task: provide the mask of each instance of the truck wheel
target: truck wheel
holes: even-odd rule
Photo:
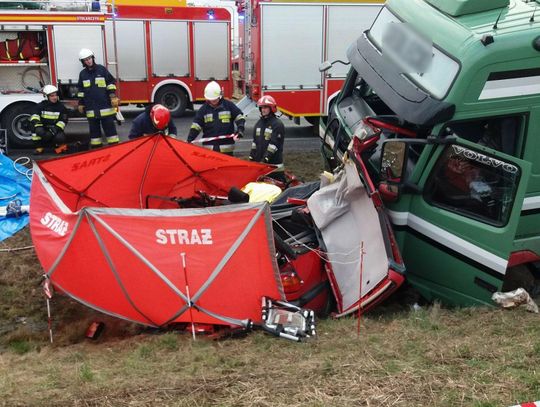
[[[312,126],[311,129],[312,135],[316,137],[319,137],[319,128],[320,116],[308,116],[303,118]]]
[[[306,116],[305,119],[308,123],[317,128],[317,133],[318,131],[319,124],[320,118],[320,116]]]
[[[170,110],[172,116],[179,117],[183,115],[186,109],[187,105],[187,96],[185,92],[178,86],[171,85],[167,85],[160,88],[157,92],[155,96],[155,103],[159,103],[166,107]]]
[[[524,288],[527,292],[532,293],[535,285],[535,279],[533,274],[529,268],[526,264],[522,264],[509,268],[506,272],[505,278],[504,280],[502,290],[504,292],[512,291],[518,288]]]
[[[7,108],[2,115],[1,126],[7,130],[8,146],[11,147],[30,147],[34,144],[31,138],[32,127],[29,120],[31,115],[30,112],[34,105],[31,103],[19,103]]]

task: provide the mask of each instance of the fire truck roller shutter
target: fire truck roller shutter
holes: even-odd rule
[[[117,81],[143,81],[147,80],[146,48],[144,21],[116,20],[115,24],[116,28],[116,51],[114,45],[113,27],[111,21],[107,21],[105,24],[107,43],[108,62],[117,62],[118,70],[117,76],[113,65],[108,66],[111,73],[116,77]]]
[[[275,89],[301,89],[319,89],[322,85],[321,74],[316,67],[321,63],[323,56],[322,38],[323,38],[323,5],[300,5],[261,3],[262,17],[261,21],[262,27],[262,41],[265,45],[262,51],[262,87],[267,86],[268,90]],[[284,44],[294,44],[285,47]]]
[[[154,76],[161,77],[189,77],[190,73],[189,43],[188,32],[188,23],[185,21],[151,21],[150,26],[152,65],[152,71]],[[162,45],[170,43],[175,45],[171,47]]]
[[[326,59],[330,61],[338,60],[347,61],[346,51],[349,45],[354,42],[363,31],[370,28],[375,18],[382,8],[382,4],[356,4],[354,5],[332,5],[328,6],[328,26],[326,34],[327,38],[326,42],[327,46],[327,55]],[[350,65],[336,64],[325,73],[334,77],[345,77],[350,69]]]
[[[67,83],[72,82],[77,83],[80,71],[82,70],[81,63],[78,58],[79,52],[83,47],[92,50],[95,56],[95,60],[97,64],[105,64],[102,25],[98,24],[94,25],[70,25],[55,25],[53,28],[53,36],[55,59],[58,62],[56,67],[57,71],[57,78],[60,83]]]
[[[209,81],[212,80],[227,80],[230,76],[229,56],[230,40],[230,27],[228,23],[212,21],[214,22],[194,22],[194,40],[195,76],[197,80]]]

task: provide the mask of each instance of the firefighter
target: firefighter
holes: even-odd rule
[[[90,148],[97,148],[102,146],[101,131],[102,127],[107,140],[108,145],[117,144],[119,140],[114,120],[119,103],[116,93],[115,79],[105,67],[96,63],[94,53],[88,49],[82,49],[79,53],[79,58],[84,68],[80,73],[78,83],[78,94],[79,102],[78,109],[81,114],[85,113],[89,123],[90,139]]]
[[[261,116],[255,125],[249,160],[276,165],[276,170],[269,175],[273,178],[285,182],[283,159],[283,152],[285,129],[283,122],[276,116],[277,106],[275,99],[269,95],[264,95],[258,100],[257,104]]]
[[[177,130],[175,125],[171,118],[170,111],[164,106],[160,104],[155,105],[147,108],[133,120],[132,126],[128,138],[132,139],[147,135],[158,134],[158,133],[170,136],[176,138]]]
[[[187,140],[189,143],[193,142],[202,130],[204,139],[219,136],[235,135],[233,137],[217,139],[207,142],[203,142],[203,146],[228,155],[233,155],[235,139],[243,137],[245,125],[245,118],[241,110],[233,103],[223,98],[220,85],[217,82],[213,81],[206,85],[204,93],[206,101],[196,114],[190,129]]]
[[[35,154],[43,154],[45,147],[52,146],[57,154],[59,154],[67,151],[66,139],[64,130],[68,120],[67,110],[63,104],[59,101],[58,90],[54,85],[47,85],[41,90],[46,99],[35,106],[31,115],[30,120],[33,127],[32,138],[36,145]]]

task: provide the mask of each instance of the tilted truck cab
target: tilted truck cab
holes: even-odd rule
[[[380,137],[375,147],[362,156],[386,200],[386,204],[408,271],[408,280],[424,297],[455,305],[491,304],[492,292],[522,287],[535,290],[536,264],[540,258],[540,75],[540,11],[535,15],[539,2],[519,0],[389,0],[369,30],[365,31],[347,50],[351,69],[340,93],[333,102],[327,119],[321,123],[322,151],[329,168],[339,165],[353,137]]]

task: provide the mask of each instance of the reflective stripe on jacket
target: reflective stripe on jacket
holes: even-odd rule
[[[233,103],[223,98],[215,108],[207,103],[203,104],[196,114],[187,138],[189,142],[193,141],[199,134],[202,131],[204,138],[232,134],[236,131],[243,133],[245,125],[245,118],[241,110]],[[231,138],[216,140],[203,144],[206,145],[221,145],[234,144],[235,141]]]
[[[33,129],[40,126],[55,126],[62,130],[64,130],[68,120],[67,108],[60,102],[53,103],[48,100],[45,100],[34,106],[31,112],[30,122],[33,126]]]
[[[272,114],[266,118],[259,119],[254,128],[252,144],[250,154],[250,159],[254,161],[275,164],[283,164],[283,152],[285,128],[283,122],[273,114]]]
[[[78,88],[78,93],[79,103],[85,106],[86,114],[87,118],[98,118],[111,116],[116,114],[116,110],[111,106],[110,95],[116,93],[116,80],[108,70],[102,65],[96,64],[91,69],[86,67],[79,73]]]

